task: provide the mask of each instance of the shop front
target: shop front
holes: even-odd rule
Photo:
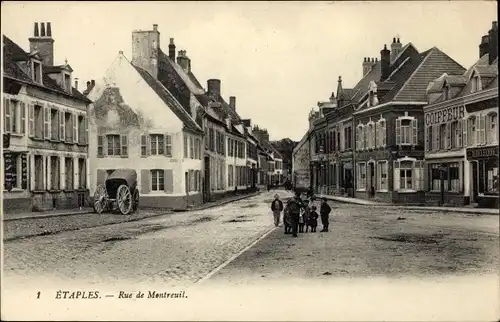
[[[455,157],[435,159],[430,159],[426,160],[426,177],[425,182],[427,186],[425,190],[425,201],[426,205],[439,206],[463,206],[469,204],[469,197],[465,193],[465,189],[469,182],[465,169],[465,162],[463,156],[461,157]]]
[[[493,146],[469,148],[466,150],[467,160],[469,162],[471,177],[470,188],[471,202],[477,203],[478,207],[485,208],[499,208],[499,185],[498,181],[499,151],[499,145]]]

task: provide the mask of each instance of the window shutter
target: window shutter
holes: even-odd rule
[[[141,157],[146,157],[147,155],[147,138],[145,134],[143,134],[140,136],[141,144],[141,151],[140,153]]]
[[[29,111],[27,112],[29,113],[28,118],[29,119],[28,123],[29,131],[28,130],[30,138],[35,136],[35,131],[34,112],[34,105],[29,103],[28,106]]]
[[[484,145],[485,144],[486,144],[486,122],[486,116],[484,115],[480,115],[479,118],[479,128],[480,138],[478,144]]]
[[[359,138],[360,134],[360,127],[357,127],[356,130],[356,145],[355,150],[359,150],[360,148]]]
[[[451,147],[451,141],[452,137],[451,132],[451,123],[447,123],[445,127],[446,135],[445,145],[446,149],[450,149]]]
[[[396,145],[400,145],[401,143],[401,119],[397,118],[399,119],[396,119]]]
[[[463,146],[463,133],[464,135],[463,126],[463,120],[458,120],[457,124],[458,140],[457,148],[459,148]]]
[[[4,97],[3,101],[4,111],[4,126],[5,132],[10,132],[12,127],[11,126],[11,109],[10,100]]]
[[[418,144],[418,119],[414,118],[416,119],[412,119],[411,126],[412,124],[412,145],[417,146]]]
[[[431,130],[431,126],[427,126],[425,129],[425,150],[428,151],[430,150],[430,146],[431,142],[430,143]]]
[[[104,155],[104,137],[102,135],[98,135],[97,138],[97,156],[102,158]]]
[[[393,191],[398,191],[400,188],[400,162],[398,161],[394,161],[393,164]]]
[[[49,109],[47,106],[43,106],[43,111],[42,109],[43,115],[43,122],[44,126],[43,131],[43,138],[48,139],[50,138],[50,127],[48,123],[49,115]]]
[[[142,169],[141,172],[141,194],[149,194],[150,190],[150,177],[151,173],[150,170],[144,169]]]
[[[439,150],[441,146],[441,139],[445,139],[446,138],[441,138],[440,127],[441,126],[437,125],[435,126],[436,134],[436,143],[435,150]]]
[[[78,143],[78,136],[77,125],[78,119],[77,114],[74,114],[73,112],[72,116],[73,134],[73,141],[74,143]]]
[[[59,137],[61,141],[65,141],[65,133],[66,135],[65,128],[65,114],[64,110],[60,110],[58,111],[59,117]]]
[[[381,124],[380,128],[382,140],[381,138],[381,143],[382,147],[385,147],[387,145],[386,140],[386,123],[384,120]]]
[[[105,182],[106,174],[106,170],[98,169],[97,172],[97,176],[96,185],[103,185]]]
[[[173,170],[171,169],[165,169],[164,172],[165,194],[166,193],[170,194],[174,192],[173,179]]]
[[[128,144],[127,135],[122,135],[120,136],[121,146],[121,157],[128,157]]]
[[[416,191],[420,191],[421,190],[420,188],[421,172],[420,170],[422,161],[417,160],[417,161],[414,162],[414,173],[412,177],[413,181],[413,186]]]
[[[84,127],[85,129],[84,134],[85,136],[83,142],[87,144],[88,144],[89,133],[88,124],[88,117],[86,116],[84,116]]]
[[[21,116],[20,132],[21,134],[25,134],[26,132],[26,106],[25,102],[20,102]]]

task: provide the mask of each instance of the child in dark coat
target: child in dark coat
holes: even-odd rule
[[[320,231],[323,232],[328,232],[329,224],[329,215],[331,211],[331,207],[328,205],[327,200],[326,198],[322,198],[320,210],[320,214],[323,227],[324,228]]]
[[[317,210],[317,208],[316,206],[312,206],[311,211],[309,214],[309,218],[308,219],[306,228],[306,232],[308,232],[309,227],[311,228],[311,232],[316,232],[316,230],[318,223],[318,218],[319,216],[316,210]]]

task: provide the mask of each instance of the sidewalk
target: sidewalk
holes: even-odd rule
[[[4,215],[3,222],[3,237],[4,241],[8,241],[22,238],[54,234],[64,231],[76,230],[136,221],[140,220],[175,213],[171,210],[165,209],[140,209],[136,212],[128,215],[123,215],[116,213],[104,212],[100,214],[94,213],[93,209],[89,208],[78,210],[64,210],[42,213],[32,213],[8,214]],[[239,200],[249,198],[257,195],[261,192],[259,192],[235,196],[194,207],[185,211],[197,211],[219,206]]]
[[[345,197],[329,195],[316,195],[317,198],[321,198],[325,197],[326,199],[343,203],[347,203],[366,206],[379,207],[391,207],[402,208],[412,210],[420,210],[435,211],[444,212],[463,213],[476,214],[495,215],[499,215],[499,209],[483,208],[454,207],[421,206],[408,206],[378,202],[357,198],[349,197]]]

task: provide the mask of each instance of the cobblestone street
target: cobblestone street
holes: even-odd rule
[[[58,234],[7,241],[4,245],[4,268],[6,285],[11,281],[33,283],[43,277],[89,283],[139,282],[150,283],[160,282],[172,286],[195,282],[274,227],[269,207],[274,192],[262,194],[222,206],[204,210],[170,214],[145,220],[64,232]]]

